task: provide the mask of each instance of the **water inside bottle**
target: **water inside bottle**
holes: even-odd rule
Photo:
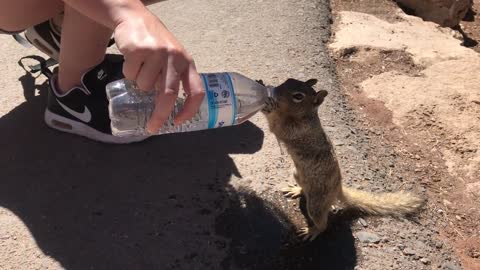
[[[112,133],[116,136],[148,136],[146,129],[146,125],[154,109],[155,100],[155,96],[154,92],[147,92],[139,90],[134,81],[122,80],[107,85],[107,95],[110,103],[109,110],[111,121]],[[234,118],[227,125],[235,125],[240,124],[246,121],[253,115],[263,108],[266,100],[271,94],[272,89],[264,86],[238,73],[228,73],[234,91],[235,105],[235,111]],[[177,126],[173,126],[173,121],[176,115],[183,109],[185,98],[179,97],[171,114],[164,126],[160,129],[159,134],[183,132],[209,129],[209,106],[207,97],[204,99],[198,111],[192,119]],[[221,74],[225,77],[225,72]]]

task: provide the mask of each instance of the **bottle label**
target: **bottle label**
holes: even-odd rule
[[[206,73],[201,74],[205,89],[208,102],[208,128],[215,128],[234,125],[236,117],[236,103],[235,94],[231,78],[228,73]]]

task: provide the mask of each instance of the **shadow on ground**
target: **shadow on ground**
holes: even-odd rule
[[[279,207],[251,193],[233,190],[228,183],[232,175],[241,176],[229,154],[236,153],[250,154],[260,150],[263,142],[263,132],[252,123],[211,131],[162,136],[132,145],[105,145],[47,128],[43,121],[47,84],[36,85],[35,79],[27,73],[20,78],[27,101],[0,118],[1,140],[0,164],[2,175],[0,183],[0,205],[15,213],[27,226],[43,252],[59,261],[65,269],[212,269],[221,262],[223,269],[307,269],[324,265],[328,269],[353,269],[356,258],[352,234],[347,223],[332,226],[335,231],[306,246],[284,246],[285,241],[291,240],[293,225]]]
[[[248,191],[239,191],[230,204],[230,208],[217,218],[216,229],[217,233],[231,239],[230,251],[228,256],[222,263],[224,269],[260,269],[264,270],[289,269],[301,270],[318,269],[353,269],[356,264],[356,252],[354,244],[354,240],[350,226],[351,221],[356,217],[356,213],[342,212],[331,215],[327,231],[312,242],[302,242],[295,236],[295,230],[298,229],[288,217],[294,215],[295,208],[291,205],[283,205],[287,200],[277,193],[267,200],[263,200]],[[305,202],[302,198],[299,205],[303,215],[306,216]]]

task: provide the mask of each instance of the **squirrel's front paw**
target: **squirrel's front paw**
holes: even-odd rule
[[[289,186],[281,189],[282,193],[288,198],[290,198],[294,199],[299,197],[303,195],[301,187],[293,185],[290,184]]]
[[[256,80],[256,82],[263,86],[265,86],[265,82],[264,84],[263,80],[259,79],[261,80]]]
[[[266,100],[265,104],[266,104],[262,110],[262,112],[266,114],[270,113],[275,110],[278,106],[276,101],[271,97],[270,97]]]

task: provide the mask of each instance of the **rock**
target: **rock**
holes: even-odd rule
[[[443,203],[446,207],[447,205],[447,207],[452,205],[453,204],[449,201],[445,199],[444,198]]]
[[[479,182],[470,183],[466,185],[466,192],[469,193],[474,194],[472,195],[480,196],[480,181],[477,181]]]
[[[345,145],[345,142],[340,140],[336,140],[338,141],[335,141],[335,146],[341,146]]]
[[[455,264],[451,262],[448,262],[444,264],[442,269],[445,270],[461,270],[461,268],[456,265]]]
[[[403,248],[403,254],[409,256],[415,255],[416,253],[413,249],[409,248],[405,248],[404,250]]]
[[[357,238],[363,243],[379,243],[381,239],[378,235],[369,232],[363,231],[356,233]]]
[[[435,247],[439,249],[443,247],[443,243],[441,242],[437,242],[435,245]]]
[[[413,10],[415,15],[427,21],[434,22],[444,27],[450,27],[457,26],[460,22],[465,16],[467,12],[473,5],[473,0],[425,0],[421,1],[415,0],[396,0],[397,3],[410,9]]]
[[[428,265],[431,263],[430,259],[426,258],[423,258],[419,260],[423,263],[423,264]]]
[[[386,250],[387,251],[390,253],[394,253],[396,249],[395,247],[387,247]]]
[[[366,221],[362,218],[359,218],[358,221],[358,223],[362,225],[364,227],[368,227],[368,225]]]
[[[359,50],[355,47],[348,47],[350,48],[345,48],[340,52],[340,56],[343,57],[349,56],[356,53]]]

